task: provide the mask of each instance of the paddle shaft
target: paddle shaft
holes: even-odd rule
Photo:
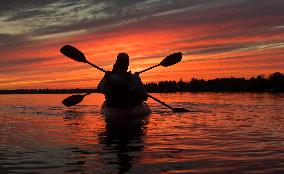
[[[86,63],[92,66],[101,71],[106,73],[107,71],[100,67],[99,67],[96,65],[86,60]],[[139,74],[154,68],[161,65],[162,64],[159,64],[155,65],[141,71],[137,72]]]
[[[86,60],[86,63],[96,68],[101,71],[106,73],[107,71],[100,67],[99,67],[96,65]]]
[[[94,90],[90,92],[83,95],[86,96],[96,92],[96,90]]]
[[[139,74],[154,68],[161,65],[162,64],[158,64],[153,66],[152,66],[148,68],[141,71],[137,72]]]
[[[173,110],[174,110],[174,108],[168,105],[164,102],[163,102],[158,99],[154,97],[149,94],[147,94],[148,96],[149,97],[161,104]]]

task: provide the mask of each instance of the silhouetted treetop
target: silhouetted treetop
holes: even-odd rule
[[[208,80],[192,78],[189,82],[185,82],[181,80],[177,82],[175,81],[164,81],[156,83],[149,83],[145,84],[145,87],[148,92],[182,92],[186,91],[193,92],[247,92],[284,92],[284,75],[279,72],[275,72],[267,77],[266,79],[264,75],[258,75],[257,77],[253,77],[249,79],[241,78],[233,78],[235,77],[227,78],[217,78],[212,80]]]
[[[242,78],[236,78],[232,77],[228,78],[218,78],[210,80],[199,79],[193,78],[190,81],[186,82],[181,79],[178,81],[162,81],[155,83],[149,83],[145,84],[145,89],[146,87],[147,92],[284,92],[284,73],[276,72],[266,77],[263,75],[259,75],[256,77],[252,77],[248,79]],[[0,94],[62,94],[69,93],[67,94],[78,93],[87,93],[95,90],[93,89],[80,89],[28,89],[6,90],[0,90]]]

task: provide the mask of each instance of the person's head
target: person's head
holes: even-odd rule
[[[127,53],[120,53],[117,56],[117,58],[116,62],[113,66],[113,70],[111,71],[116,72],[127,72],[129,64],[129,57]]]

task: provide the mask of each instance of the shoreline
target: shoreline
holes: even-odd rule
[[[284,91],[167,91],[169,92],[161,91],[162,92],[156,91],[148,91],[148,93],[182,93],[272,93],[277,94],[284,93]],[[9,92],[4,92],[0,90],[0,95],[9,95],[26,94],[84,94],[89,92],[76,91],[78,92],[13,92],[12,90]],[[97,90],[96,92],[92,92],[95,93],[99,93]]]
[[[145,90],[151,93],[164,93],[187,92],[255,92],[260,93],[265,92],[276,93],[280,93],[284,92],[284,73],[276,72],[266,77],[263,75],[259,75],[256,77],[252,77],[248,79],[231,77],[229,78],[219,78],[208,80],[192,78],[190,81],[184,81],[181,79],[178,81],[171,80],[156,82],[152,82],[144,84]],[[98,92],[98,89],[86,88],[56,89],[44,88],[46,89],[14,89],[6,90],[4,89],[0,90],[0,94],[68,94],[83,93]]]

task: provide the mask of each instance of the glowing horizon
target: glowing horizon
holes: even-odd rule
[[[86,1],[82,2],[74,1],[48,0],[43,2],[28,0],[24,6],[16,2],[5,2],[0,8],[4,12],[0,16],[0,44],[0,89],[35,88],[94,88],[104,74],[86,64],[76,62],[63,56],[59,51],[62,46],[68,44],[75,46],[83,52],[89,61],[105,69],[110,70],[118,52],[127,52],[130,56],[130,68],[133,72],[141,70],[158,63],[166,56],[175,52],[183,52],[183,62],[167,68],[159,67],[141,75],[143,82],[148,82],[164,80],[177,80],[182,79],[186,81],[194,77],[208,79],[220,77],[250,77],[262,74],[268,75],[275,72],[284,72],[284,3],[279,0],[270,1],[260,0],[236,0],[228,1],[216,0],[192,1],[166,1],[156,0],[134,1],[126,1],[119,3],[115,1],[101,2]]]

